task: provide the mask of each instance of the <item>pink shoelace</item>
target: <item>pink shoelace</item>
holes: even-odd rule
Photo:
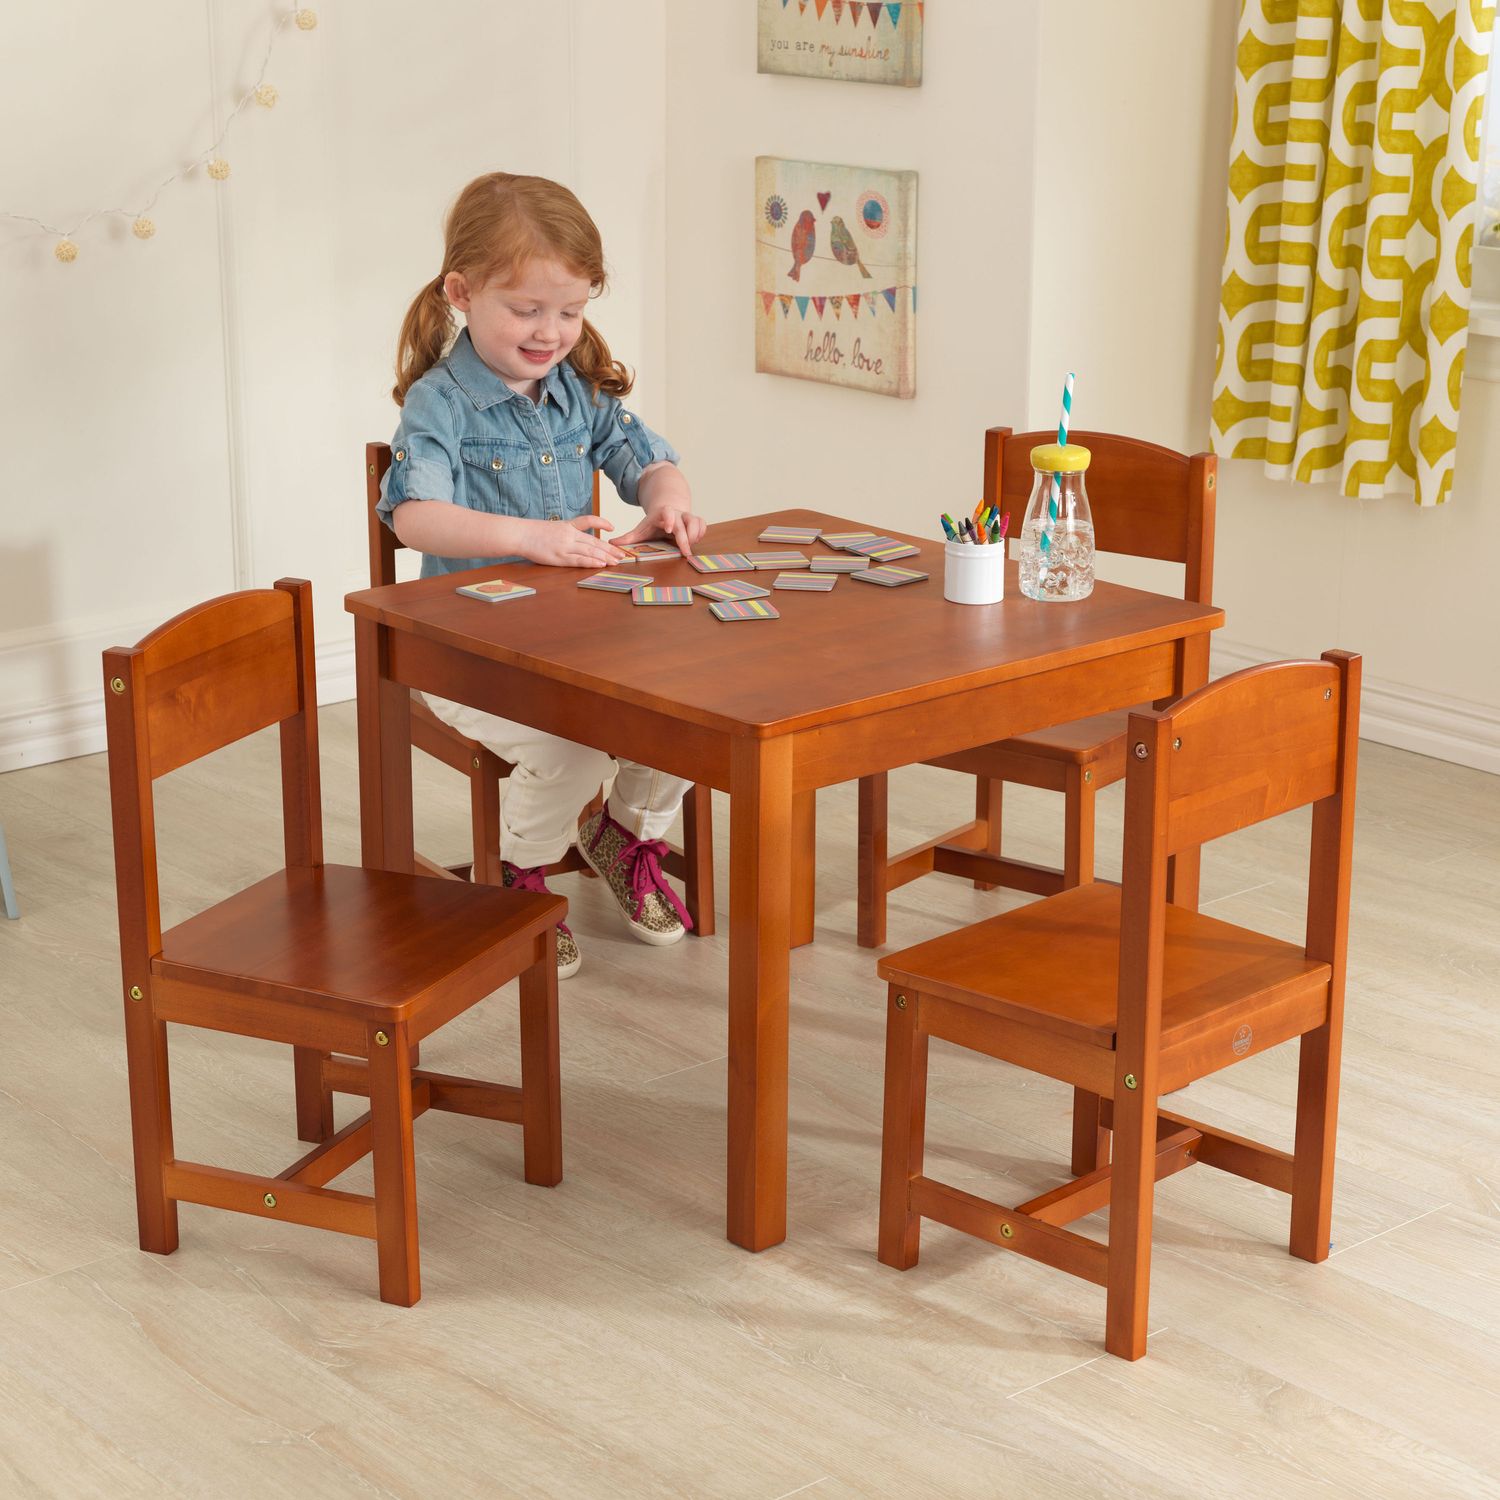
[[[645,899],[654,891],[662,895],[676,913],[685,929],[691,929],[693,924],[688,912],[668,883],[660,867],[660,861],[668,852],[666,841],[635,838],[605,811],[590,844],[591,852],[597,849],[606,826],[612,826],[624,840],[624,846],[613,865],[627,864],[630,892],[635,902],[634,919],[639,921]]]
[[[513,875],[508,888],[546,895],[552,894],[546,885],[542,867],[536,867],[523,869],[512,865],[507,865]],[[559,932],[571,937],[571,930],[564,921],[556,924]]]

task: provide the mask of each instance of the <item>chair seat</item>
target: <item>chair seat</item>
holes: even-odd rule
[[[401,1021],[426,1000],[497,977],[491,989],[512,977],[517,965],[502,973],[489,961],[544,932],[567,914],[565,898],[442,879],[337,865],[281,870],[164,933],[153,971],[161,977],[269,999],[311,1000],[332,1011],[369,1020]]]
[[[1115,1049],[1119,970],[1121,889],[1111,884],[1091,884],[1069,890],[890,955],[877,965],[884,980],[1104,1049]],[[1329,985],[1330,966],[1308,960],[1301,948],[1171,904],[1166,909],[1161,1041],[1164,1050],[1220,1025],[1229,1013],[1241,1020]]]
[[[1129,713],[1150,710],[1150,703],[1133,708],[1091,716],[932,760],[928,764],[981,776],[1013,771],[1014,767],[997,764],[1000,759],[1016,757],[1038,758],[1053,762],[1091,767],[1095,773],[1095,785],[1106,785],[1123,777],[1125,768],[1125,739]]]

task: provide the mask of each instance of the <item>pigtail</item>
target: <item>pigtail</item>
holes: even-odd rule
[[[409,306],[400,332],[396,364],[397,381],[392,393],[396,406],[402,407],[409,388],[440,360],[454,333],[453,314],[443,289],[443,278],[439,277],[426,285]]]
[[[614,360],[602,335],[588,320],[584,318],[582,333],[568,356],[575,369],[599,392],[622,398],[631,390],[634,382],[633,373],[621,362]]]

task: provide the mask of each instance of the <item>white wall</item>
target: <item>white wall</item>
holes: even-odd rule
[[[1139,0],[1128,8],[1086,0],[1047,0],[1041,34],[1032,356],[1032,422],[1055,422],[1063,373],[1077,370],[1076,424],[1129,433],[1188,450],[1207,449],[1223,242],[1237,6],[1196,0]],[[1215,673],[1261,660],[1346,646],[1365,655],[1365,736],[1500,772],[1500,597],[1493,560],[1500,555],[1500,385],[1471,376],[1465,383],[1453,497],[1442,507],[1421,511],[1404,497],[1362,502],[1341,497],[1335,488],[1267,480],[1257,462],[1220,461],[1215,595],[1228,617],[1215,645]],[[1151,577],[1145,570],[1115,567],[1114,577]]]
[[[282,92],[276,109],[242,115],[223,148],[233,176],[219,187],[199,177],[168,189],[153,212],[157,238],[137,244],[124,222],[82,229],[74,265],[54,261],[51,240],[0,220],[0,408],[8,470],[0,532],[0,769],[97,750],[102,742],[99,651],[132,641],[178,610],[216,593],[296,574],[314,581],[323,701],[353,696],[351,634],[342,594],[366,582],[361,448],[367,439],[390,436],[397,413],[389,398],[396,331],[411,296],[439,267],[443,210],[471,175],[498,168],[551,175],[573,185],[599,222],[616,279],[596,318],[618,354],[640,368],[639,401],[648,410],[663,403],[663,1],[431,0],[417,11],[394,0],[322,7],[316,32],[284,31],[269,75]],[[55,222],[102,205],[128,204],[214,138],[213,109],[252,83],[276,5],[253,0],[168,0],[149,8],[82,3],[7,7],[0,32],[10,66],[0,104],[0,139],[27,145],[6,155],[4,208]]]
[[[699,509],[716,518],[803,504],[907,531],[932,531],[939,512],[979,496],[983,427],[1024,405],[1026,388],[1037,5],[1018,0],[928,7],[922,87],[913,89],[756,74],[756,6],[667,0],[668,415]],[[754,158],[763,154],[829,163],[918,170],[916,395],[908,401],[754,371]]]

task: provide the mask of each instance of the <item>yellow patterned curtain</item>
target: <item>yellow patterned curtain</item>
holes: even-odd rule
[[[1470,265],[1484,89],[1495,0],[1241,0],[1227,235],[1213,419],[1213,449],[1221,455],[1263,460],[1269,476],[1307,482],[1338,479],[1346,496],[1412,494],[1422,506],[1442,503],[1451,487],[1469,304]]]

